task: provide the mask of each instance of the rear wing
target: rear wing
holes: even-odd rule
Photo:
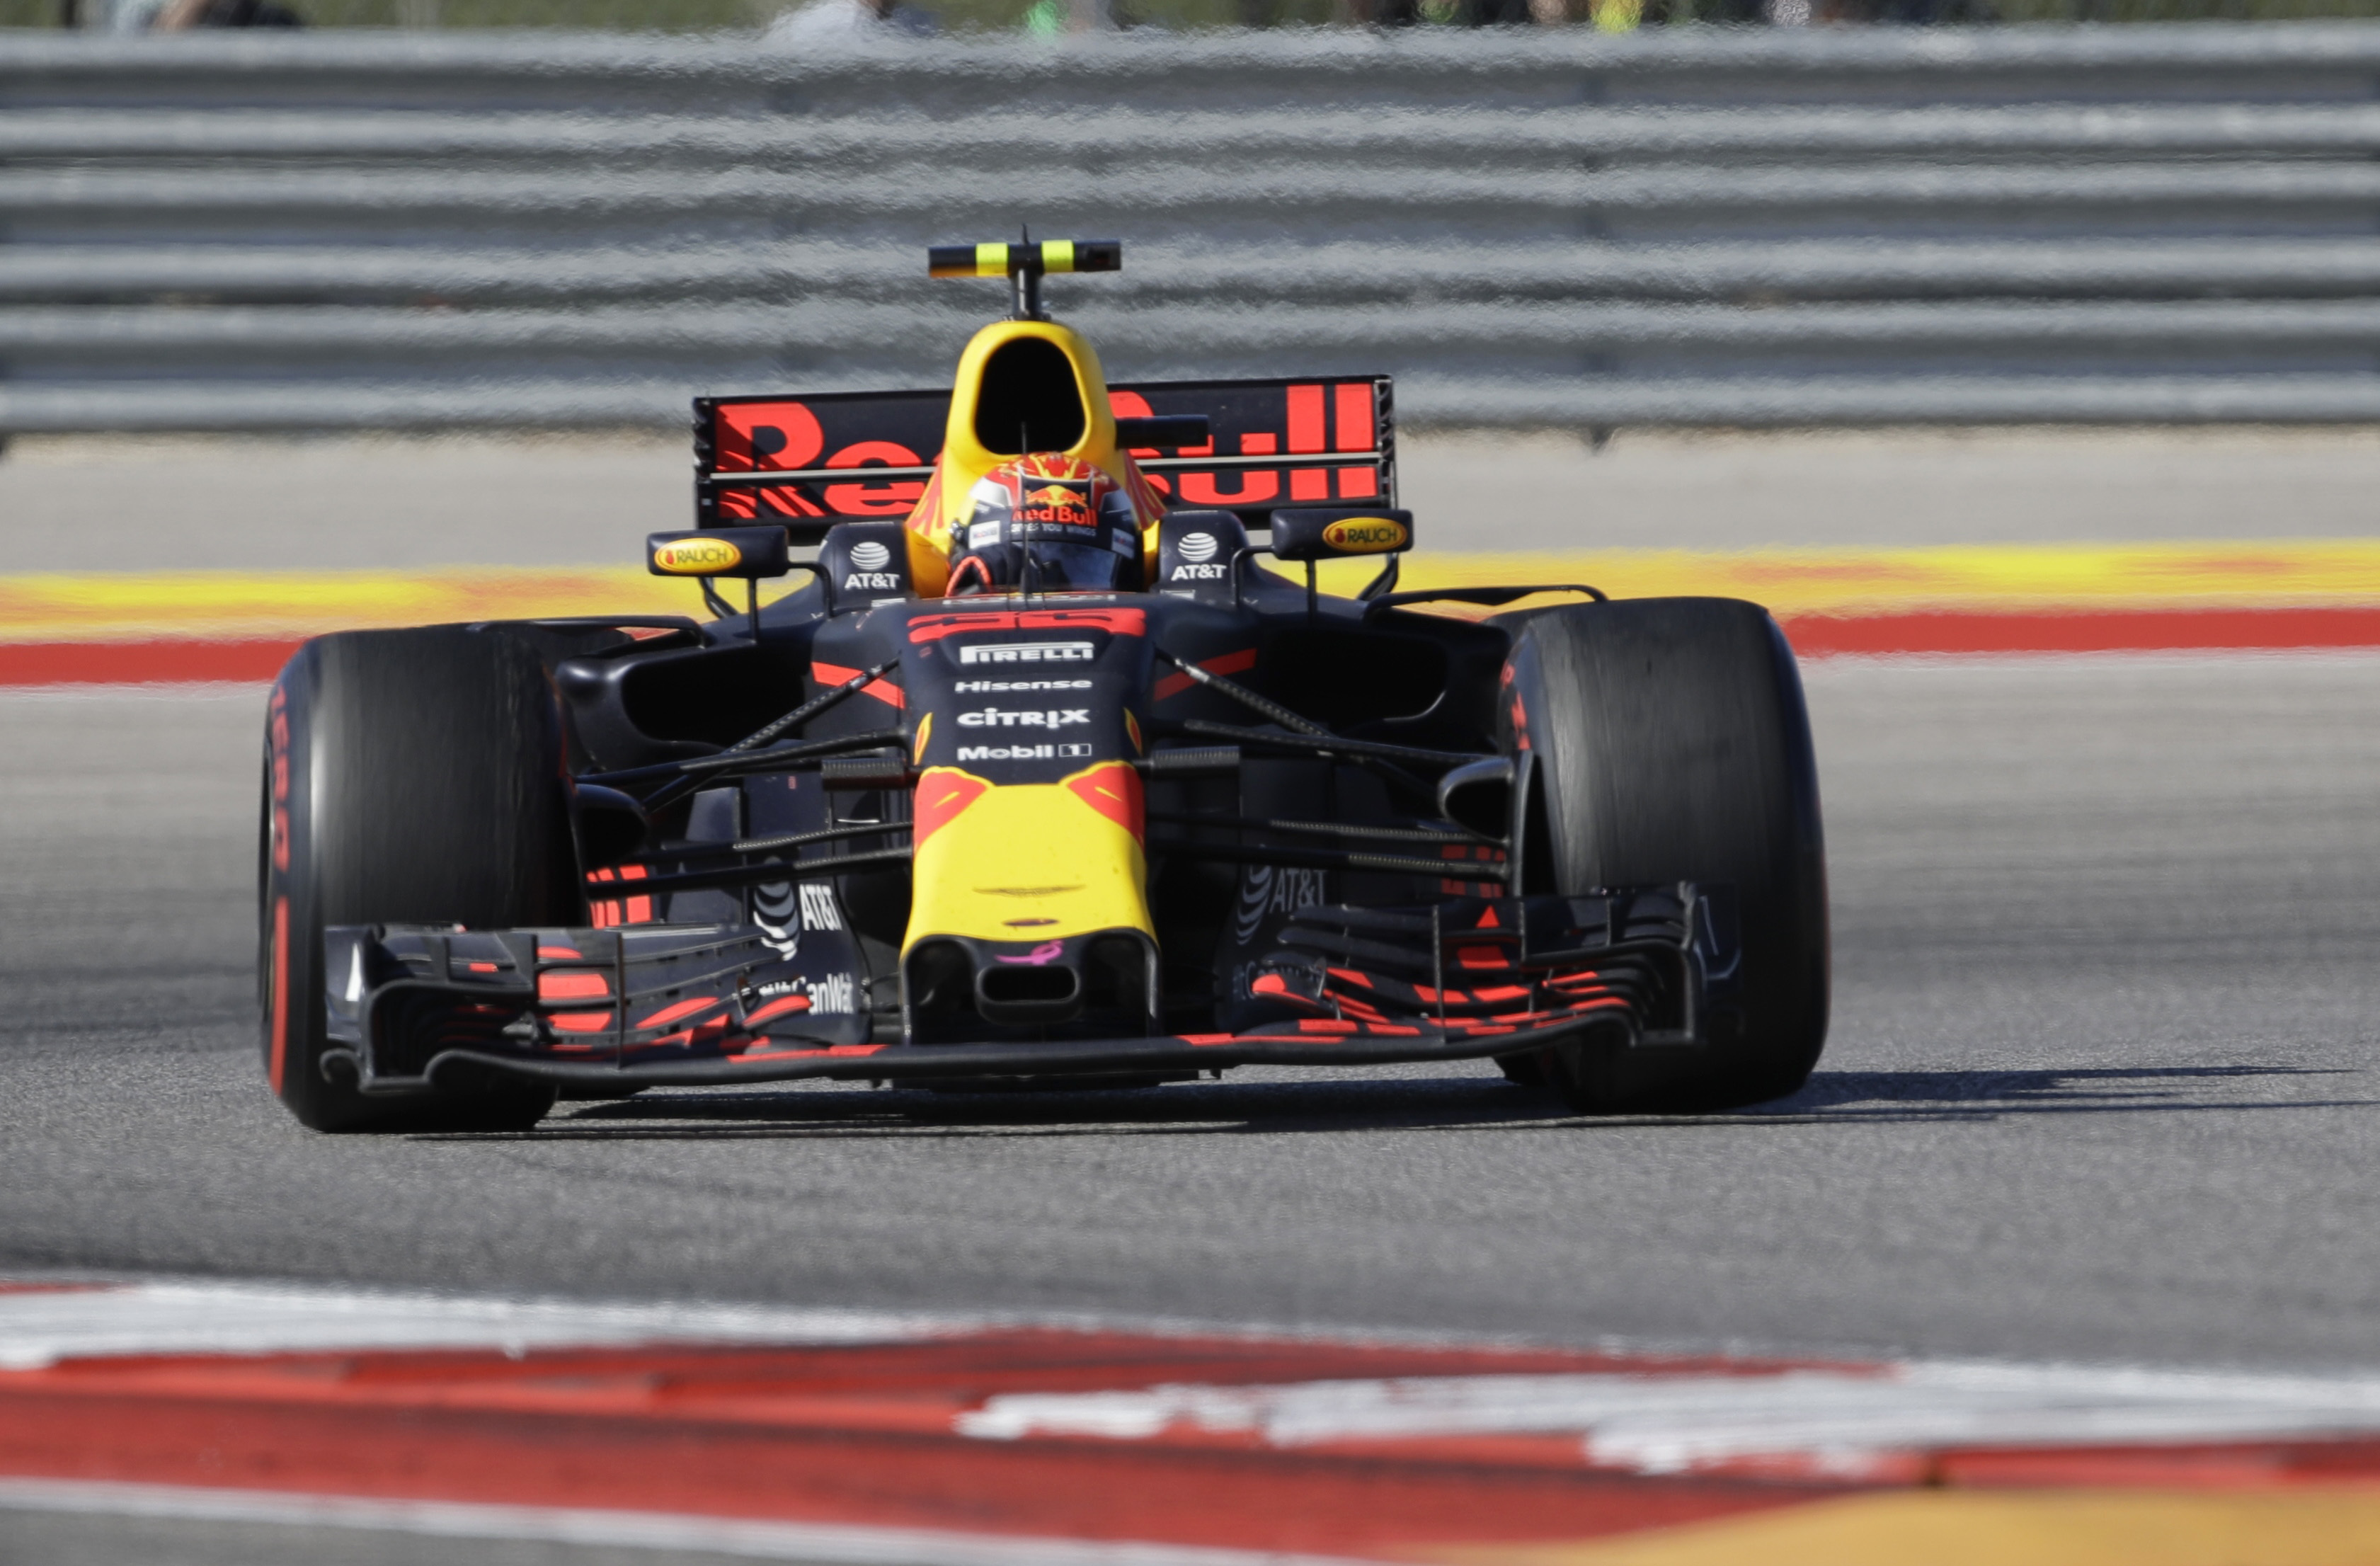
[[[919,498],[941,444],[952,394],[937,391],[696,398],[696,526],[702,528],[782,522],[796,542],[817,542],[834,522],[905,517]],[[1396,504],[1390,377],[1355,377],[1153,382],[1111,387],[1110,403],[1118,418],[1201,415],[1209,420],[1212,441],[1198,448],[1135,449],[1134,461],[1172,507],[1234,510],[1251,530],[1267,529],[1275,507],[1350,502],[1391,506]]]

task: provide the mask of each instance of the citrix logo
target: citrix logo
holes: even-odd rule
[[[1090,718],[1088,709],[1014,710],[987,709],[960,714],[956,721],[959,726],[973,728],[994,728],[1027,727],[1050,728],[1089,723]]]

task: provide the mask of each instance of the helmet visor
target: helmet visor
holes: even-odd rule
[[[1123,558],[1116,550],[1085,542],[1037,540],[1024,546],[1033,570],[1029,585],[1040,590],[1113,590],[1123,585]]]
[[[949,590],[960,594],[989,591],[1135,590],[1140,577],[1137,537],[1107,518],[1089,526],[1061,525],[984,516],[979,510],[978,519],[961,530]]]

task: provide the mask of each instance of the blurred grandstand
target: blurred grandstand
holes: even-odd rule
[[[1524,23],[1599,27],[1609,31],[1663,25],[1978,25],[2038,21],[2124,22],[2366,18],[2380,17],[2380,0],[919,0],[902,8],[913,22],[949,31],[1060,31],[1100,28],[1195,30],[1253,26],[1291,27],[1411,23],[1426,27]],[[308,27],[346,29],[537,29],[679,33],[763,30],[793,10],[783,0],[277,0]],[[159,8],[148,0],[0,0],[0,28],[116,27],[130,30]],[[859,0],[809,0],[832,9]]]

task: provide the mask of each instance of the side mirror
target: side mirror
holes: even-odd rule
[[[785,577],[791,569],[788,535],[782,527],[769,526],[650,534],[647,540],[649,571],[657,576],[705,577],[725,577],[751,580]]]
[[[1278,560],[1307,562],[1391,553],[1410,549],[1413,536],[1412,513],[1400,509],[1291,508],[1273,511],[1270,520],[1270,552]]]

